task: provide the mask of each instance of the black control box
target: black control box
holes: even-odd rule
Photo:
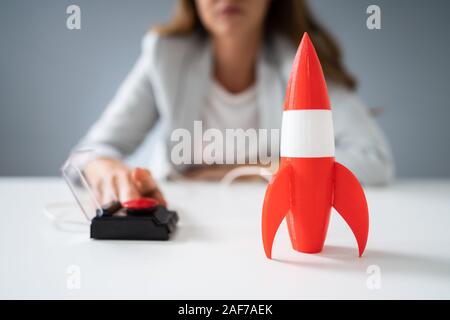
[[[121,207],[121,204],[113,203],[104,208],[102,214],[98,214],[91,222],[90,236],[94,239],[125,240],[169,240],[171,234],[175,231],[178,220],[178,216],[177,212],[169,210],[163,206],[158,205],[149,210],[131,210]]]

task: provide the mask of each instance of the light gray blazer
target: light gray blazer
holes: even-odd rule
[[[120,158],[132,153],[141,143],[158,121],[162,127],[166,150],[166,159],[171,148],[170,133],[178,127],[193,131],[193,121],[200,119],[205,103],[212,77],[212,53],[210,42],[196,35],[181,37],[163,37],[151,32],[143,38],[141,55],[111,102],[102,115],[75,149],[86,148],[95,150],[95,156],[106,156]],[[393,177],[394,166],[389,146],[383,134],[366,108],[355,94],[339,86],[329,83],[329,93],[332,106],[336,145],[336,160],[349,168],[364,184],[385,184]],[[285,90],[296,49],[280,37],[273,37],[267,40],[260,54],[257,64],[256,87],[259,112],[259,128],[279,129],[281,124],[282,107]],[[171,164],[172,169],[180,171],[185,168]],[[89,159],[80,160],[80,167]]]

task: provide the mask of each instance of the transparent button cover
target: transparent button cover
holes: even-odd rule
[[[78,157],[83,156],[81,157],[90,156],[85,153],[94,152],[90,150],[73,152],[67,161],[66,161],[61,169],[63,177],[71,191],[86,219],[91,220],[98,214],[102,212],[102,210],[99,199],[80,168],[79,168],[74,160]]]

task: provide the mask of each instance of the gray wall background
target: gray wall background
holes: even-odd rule
[[[152,24],[165,21],[170,15],[174,1],[130,0],[75,0],[71,1],[53,0],[28,1],[24,0],[0,0],[0,175],[57,175],[60,166],[71,148],[100,114],[131,67],[139,52],[141,37]],[[311,4],[315,12],[343,45],[347,65],[360,81],[359,93],[370,107],[385,107],[385,112],[378,120],[392,144],[399,176],[450,176],[450,105],[450,51],[448,14],[450,10],[450,2],[445,0],[397,0],[393,1],[339,0],[312,0]],[[82,13],[82,29],[78,31],[67,30],[65,9],[70,4],[80,5]],[[371,31],[366,28],[366,8],[371,4],[378,4],[382,10],[382,30]]]

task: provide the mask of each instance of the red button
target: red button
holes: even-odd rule
[[[135,199],[127,201],[122,203],[122,206],[127,209],[133,210],[137,210],[150,209],[158,205],[158,201],[152,198],[137,198],[139,199]]]

